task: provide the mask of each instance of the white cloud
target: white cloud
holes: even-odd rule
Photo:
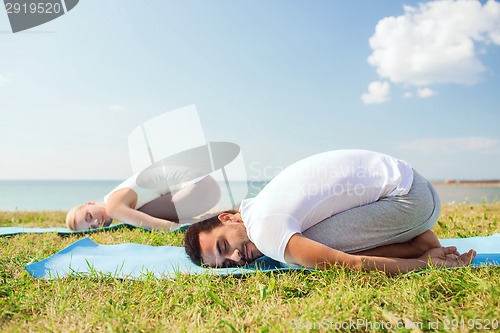
[[[455,137],[455,138],[423,139],[411,141],[401,146],[405,149],[409,149],[424,152],[433,152],[447,153],[468,152],[493,153],[498,152],[499,142],[495,139],[484,137]]]
[[[394,83],[408,84],[418,86],[426,86],[437,83],[475,84],[480,78],[485,67],[476,56],[485,46],[493,44],[500,45],[500,3],[495,1],[488,1],[483,5],[478,1],[463,0],[459,1],[447,0],[429,2],[421,4],[417,7],[405,6],[403,15],[395,17],[386,17],[378,22],[375,33],[369,40],[373,53],[368,57],[368,62],[375,67],[379,76],[388,79]],[[476,46],[481,49],[476,52]]]
[[[109,110],[110,110],[112,115],[117,116],[121,115],[122,114],[126,111],[126,107],[122,105],[116,104],[109,106]]]
[[[9,80],[8,79],[5,75],[1,75],[0,73],[0,87],[5,86]]]
[[[365,104],[376,104],[383,103],[387,101],[389,97],[390,87],[388,82],[373,81],[375,82],[370,83],[368,87],[368,92],[360,96]]]
[[[417,95],[421,98],[427,98],[435,95],[435,92],[428,88],[421,88],[417,90]]]
[[[125,110],[126,108],[125,106],[121,105],[113,104],[115,105],[111,105],[110,108],[111,111],[120,112]]]

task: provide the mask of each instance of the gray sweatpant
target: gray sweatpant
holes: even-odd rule
[[[354,208],[332,216],[320,222],[301,233],[306,237],[341,251],[352,253],[390,244],[406,242],[431,228],[436,222],[440,213],[440,200],[435,190],[429,182],[414,170],[414,180],[409,193],[403,196],[387,197],[370,204]]]

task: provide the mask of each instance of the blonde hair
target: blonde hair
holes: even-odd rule
[[[75,221],[77,212],[82,208],[86,206],[86,204],[81,204],[71,208],[68,212],[66,216],[66,223],[67,227],[71,230],[76,230]]]

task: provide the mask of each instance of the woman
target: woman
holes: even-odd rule
[[[186,223],[193,222],[193,218],[206,212],[219,202],[221,193],[217,182],[210,176],[204,176],[191,169],[183,168],[176,168],[165,172],[164,168],[160,173],[144,181],[141,175],[134,175],[119,185],[104,198],[104,202],[97,203],[91,201],[74,207],[67,213],[66,220],[67,227],[72,230],[84,230],[109,226],[113,220],[117,220],[141,227],[157,230],[168,231],[177,228],[180,222]]]

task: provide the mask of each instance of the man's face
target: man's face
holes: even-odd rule
[[[243,222],[239,213],[233,214],[226,213],[219,215],[219,219],[222,221],[223,225],[214,229],[209,232],[204,232],[200,233],[199,238],[201,250],[202,263],[211,267],[224,267],[241,266],[263,255],[249,239]]]

